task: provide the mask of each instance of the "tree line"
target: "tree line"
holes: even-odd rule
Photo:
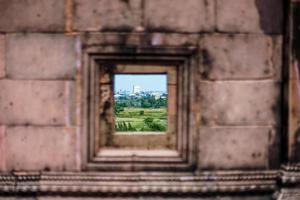
[[[124,111],[124,108],[128,107],[141,108],[166,108],[167,106],[167,98],[161,98],[163,97],[158,98],[154,98],[156,97],[152,95],[146,95],[144,96],[124,96],[118,97],[115,101],[115,113],[118,113]]]

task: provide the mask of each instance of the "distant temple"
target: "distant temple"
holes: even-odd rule
[[[139,94],[141,89],[141,87],[137,85],[133,85],[133,94]]]

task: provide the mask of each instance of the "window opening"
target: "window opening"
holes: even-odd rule
[[[120,134],[124,133],[131,134],[165,134],[167,130],[168,126],[167,114],[168,110],[167,108],[168,102],[167,74],[114,74],[114,112],[115,128],[116,134]]]

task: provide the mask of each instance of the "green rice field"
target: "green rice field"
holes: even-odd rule
[[[137,132],[146,131],[166,131],[167,127],[167,109],[165,108],[139,108],[125,107],[123,111],[116,113],[115,123],[116,131],[139,131]]]

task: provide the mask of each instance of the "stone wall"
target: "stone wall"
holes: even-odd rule
[[[136,46],[145,44],[155,47],[162,45],[184,47],[194,44],[198,45],[199,59],[198,70],[200,77],[197,83],[195,100],[201,112],[196,114],[200,119],[198,167],[200,171],[247,171],[258,170],[267,171],[278,170],[282,162],[282,117],[283,53],[284,7],[283,0],[106,0],[0,0],[0,171],[5,174],[17,171],[26,172],[82,172],[81,157],[80,89],[81,67],[81,35],[101,34],[103,44],[121,46]],[[273,191],[260,194],[210,194],[202,193],[189,198],[222,200],[229,199],[265,200],[271,198]],[[54,198],[46,195],[39,197],[36,193],[33,198]]]

